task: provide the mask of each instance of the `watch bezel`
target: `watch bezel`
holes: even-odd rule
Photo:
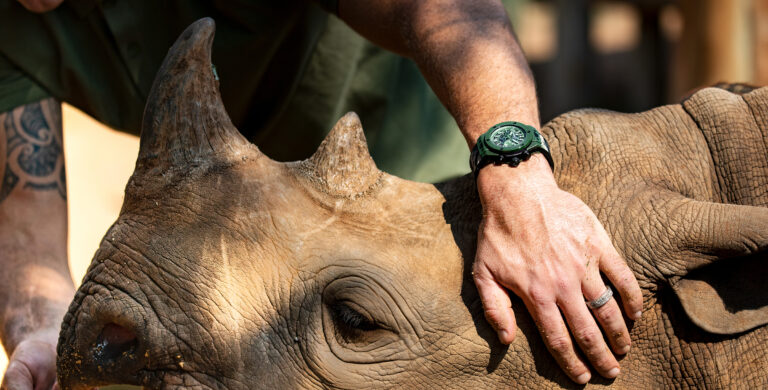
[[[536,128],[519,122],[503,122],[493,126],[479,137],[474,147],[470,156],[470,167],[476,178],[480,169],[489,164],[505,164],[513,167],[524,161],[528,160],[533,153],[542,153],[548,161],[550,167],[554,172],[554,164],[548,144],[546,140]],[[519,128],[525,132],[526,136],[522,147],[509,150],[500,150],[488,141],[489,137],[497,128],[511,126]]]
[[[496,125],[487,132],[484,141],[487,148],[497,153],[512,153],[524,150],[530,146],[534,138],[533,132],[521,125],[515,122],[504,122]],[[515,128],[523,132],[524,136],[523,142],[518,146],[506,148],[499,146],[492,141],[492,138],[495,133],[509,127]]]

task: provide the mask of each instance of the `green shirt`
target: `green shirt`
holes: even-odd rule
[[[270,157],[280,161],[303,159],[311,154],[338,118],[348,111],[356,111],[361,117],[373,157],[381,169],[399,176],[419,181],[436,181],[467,172],[469,151],[454,121],[432,92],[412,62],[387,52],[369,43],[317,4],[306,1],[227,0],[213,1],[167,0],[68,0],[52,12],[41,14],[29,13],[16,0],[0,0],[0,112],[51,96],[71,104],[116,129],[138,134],[145,101],[155,75],[167,51],[184,28],[194,21],[205,16],[213,17],[217,24],[213,60],[218,72],[222,97],[233,122]]]

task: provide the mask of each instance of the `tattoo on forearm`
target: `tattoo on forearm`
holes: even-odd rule
[[[62,150],[61,110],[59,101],[48,99],[43,101],[26,105],[0,115],[0,179],[0,203],[2,203],[15,188],[43,191],[57,191],[62,198],[66,200],[66,187],[64,161]]]

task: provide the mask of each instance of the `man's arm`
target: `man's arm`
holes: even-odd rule
[[[577,353],[569,335],[574,335],[579,347],[601,375],[614,378],[619,372],[619,366],[596,323],[602,326],[614,351],[622,355],[629,350],[630,340],[625,322],[615,299],[591,313],[584,301],[596,299],[606,289],[599,272],[604,273],[621,294],[628,317],[638,319],[642,308],[642,295],[634,276],[613,247],[607,234],[591,210],[575,196],[559,189],[545,158],[535,154],[516,168],[489,165],[479,172],[477,185],[484,211],[473,274],[488,319],[503,343],[512,343],[516,331],[514,315],[506,287],[521,298],[536,322],[547,346],[560,365],[575,382],[584,383],[591,379],[589,368]],[[414,60],[435,92],[456,120],[470,147],[488,128],[497,123],[512,120],[540,127],[533,79],[522,52],[514,37],[507,15],[499,0],[346,0],[339,3],[339,15],[354,29],[375,43]]]
[[[74,294],[74,288],[69,271],[66,254],[67,220],[65,175],[62,148],[62,128],[60,103],[54,99],[47,99],[26,105],[0,115],[0,209],[0,314],[0,339],[10,357],[2,388],[19,389],[46,388],[51,387],[55,379],[56,344],[61,321]]]

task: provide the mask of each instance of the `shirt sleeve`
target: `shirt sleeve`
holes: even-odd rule
[[[7,57],[0,53],[0,113],[6,112],[20,106],[42,100],[52,96],[49,92],[20,69],[10,62]]]
[[[321,6],[326,11],[335,15],[338,15],[338,0],[314,0],[317,4]]]

